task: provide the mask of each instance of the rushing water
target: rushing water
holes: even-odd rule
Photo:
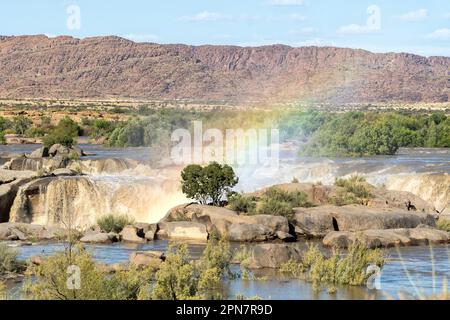
[[[235,298],[237,294],[249,297],[258,296],[265,299],[284,300],[339,299],[353,300],[368,299],[379,299],[420,298],[441,293],[444,288],[446,279],[450,277],[450,246],[435,246],[433,247],[416,247],[385,250],[389,260],[382,270],[377,285],[377,289],[370,290],[364,287],[338,287],[336,293],[328,293],[327,288],[323,287],[318,291],[313,289],[311,284],[301,280],[287,278],[272,270],[260,270],[254,275],[260,278],[265,276],[265,280],[244,280],[240,279],[230,280],[225,283],[229,298]],[[130,254],[137,250],[156,250],[163,251],[167,250],[168,241],[155,241],[146,245],[123,244],[87,246],[92,253],[95,260],[100,263],[111,264],[127,262]],[[64,249],[64,244],[40,244],[31,246],[18,247],[19,259],[24,260],[37,255],[47,256]],[[193,258],[198,258],[202,253],[204,244],[189,244],[189,249]],[[19,297],[20,284],[16,284],[13,288],[14,296]],[[240,272],[239,266],[232,266],[232,272]],[[305,247],[305,243],[292,244]]]

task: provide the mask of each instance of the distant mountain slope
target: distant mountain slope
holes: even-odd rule
[[[329,47],[306,47],[296,48],[280,45],[256,47],[139,44],[117,37],[98,37],[81,40],[69,37],[48,38],[44,36],[22,36],[18,37],[0,37],[0,96],[12,98],[40,97],[61,98],[104,98],[179,99],[243,101],[288,100],[299,99],[339,103],[396,101],[409,102],[446,102],[450,100],[450,57],[433,57],[427,58],[410,54],[376,54],[361,50],[345,49]]]

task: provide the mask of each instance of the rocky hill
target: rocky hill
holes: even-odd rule
[[[70,37],[48,38],[44,36],[22,36],[18,37],[0,37],[0,98],[125,98],[154,99],[186,99],[218,101],[224,100],[238,102],[248,101],[291,100],[297,99],[335,103],[370,102],[448,102],[450,98],[450,57],[424,57],[403,53],[374,54],[368,51],[327,47],[306,47],[296,48],[280,45],[257,47],[167,45],[151,44],[140,44],[117,37],[97,37],[80,40]]]

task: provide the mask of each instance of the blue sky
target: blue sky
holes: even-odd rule
[[[201,44],[227,44],[251,46],[279,43],[295,46],[314,45],[323,46],[327,45],[367,49],[375,52],[404,51],[428,56],[433,55],[441,55],[450,56],[450,0],[227,0],[80,0],[76,1],[54,0],[16,0],[3,3],[0,12],[0,35],[46,34],[50,36],[65,35],[80,37],[103,35],[118,35],[142,42]]]

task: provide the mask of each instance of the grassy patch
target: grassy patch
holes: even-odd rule
[[[450,232],[450,221],[446,220],[439,220],[437,223],[438,230],[439,229],[443,231]]]
[[[294,213],[293,209],[299,207],[311,207],[314,205],[309,202],[307,195],[305,193],[296,191],[297,192],[291,192],[285,191],[275,187],[272,187],[265,191],[260,200],[257,207],[256,213],[259,214],[274,215],[286,217],[290,220],[293,218]]]
[[[136,221],[135,220],[127,215],[116,215],[110,214],[99,218],[97,221],[98,226],[99,226],[102,231],[108,233],[112,232],[119,233],[123,230],[125,226],[132,224]]]
[[[343,188],[342,190],[338,190],[336,194],[329,198],[329,202],[337,206],[342,206],[352,204],[360,204],[366,199],[372,198],[373,196],[370,189],[370,185],[366,182],[365,178],[357,175],[355,175],[347,179],[341,178],[336,178],[335,182],[335,186]]]

